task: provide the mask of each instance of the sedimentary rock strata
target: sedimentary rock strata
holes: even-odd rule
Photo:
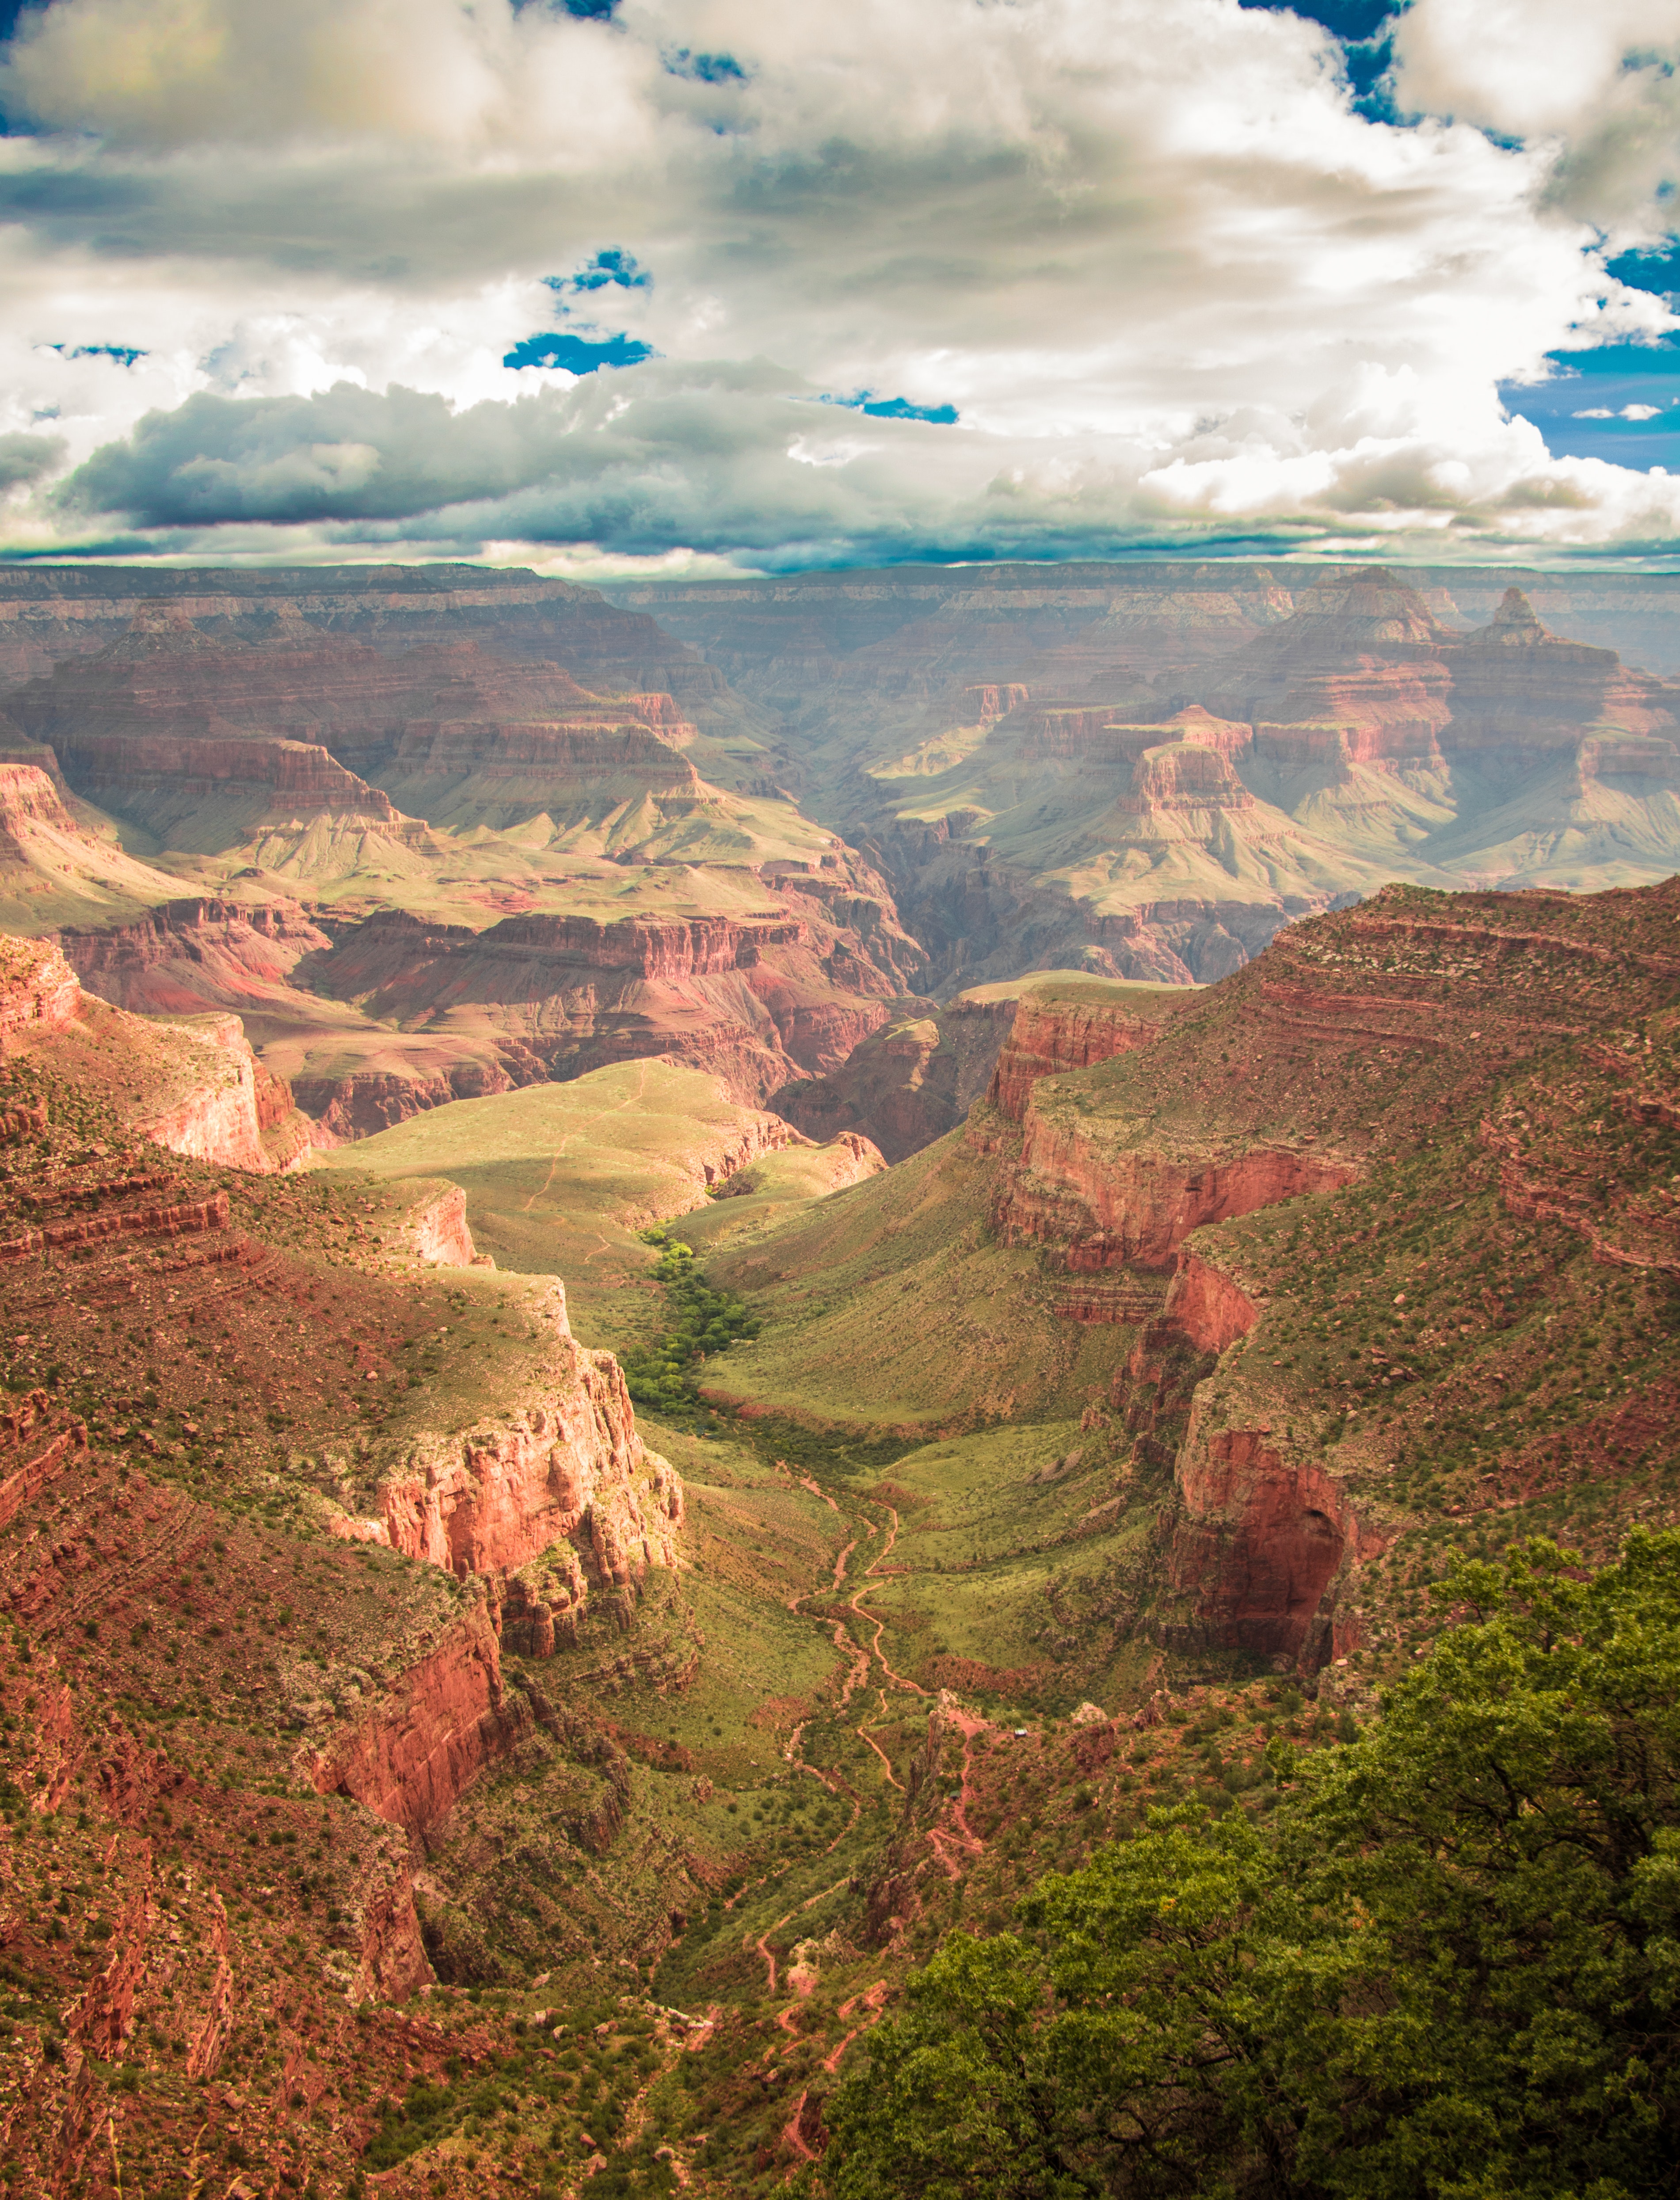
[[[800,893],[786,907],[755,921],[703,917],[659,921],[633,917],[606,924],[588,916],[512,917],[484,930],[426,923],[401,911],[379,914],[313,964],[312,980],[324,993],[354,1002],[376,1019],[400,1023],[423,1017],[442,999],[458,1017],[470,1012],[559,1075],[573,1075],[606,1063],[658,1053],[715,1071],[744,1103],[755,1105],[793,1075],[835,1068],[864,1036],[884,1023],[901,981],[856,932],[832,922],[823,904]]]

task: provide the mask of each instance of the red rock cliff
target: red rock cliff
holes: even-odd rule
[[[346,1723],[320,1744],[310,1744],[302,1753],[305,1773],[319,1793],[346,1793],[386,1821],[420,1832],[439,1821],[487,1764],[505,1753],[520,1723],[506,1707],[497,1638],[483,1595],[473,1597],[458,1620],[365,1718]]]
[[[562,1569],[571,1584],[562,1606],[580,1618],[592,1593],[633,1592],[651,1566],[674,1567],[684,1506],[682,1483],[666,1461],[643,1448],[621,1369],[610,1354],[583,1349],[569,1333],[563,1289],[555,1282],[545,1313],[553,1329],[544,1397],[460,1432],[426,1436],[411,1445],[404,1460],[379,1482],[366,1510],[331,1512],[327,1524],[340,1537],[381,1542],[449,1571],[460,1579],[487,1576],[497,1585],[533,1560],[566,1545],[572,1558]]]
[[[184,1156],[258,1173],[276,1173],[299,1167],[309,1150],[309,1126],[293,1108],[290,1089],[256,1062],[237,1015],[211,1015],[188,1024],[160,1025],[127,1015],[84,993],[62,950],[54,942],[20,941],[0,936],[0,1051],[38,1050],[44,1057],[98,1055],[108,1068],[126,1062],[132,1074],[121,1080],[120,1103],[131,1128]]]
[[[1023,1120],[1033,1084],[1040,1077],[1089,1067],[1152,1042],[1159,1035],[1166,1018],[1180,1003],[1140,988],[1133,996],[1118,992],[1109,999],[1058,997],[1052,992],[1026,994],[1021,1000],[987,1092],[987,1098],[1014,1122]]]
[[[1276,1148],[1220,1155],[1107,1150],[1078,1119],[1046,1115],[1029,1101],[1019,1161],[1005,1178],[994,1204],[993,1222],[1009,1243],[1039,1242],[1062,1247],[1067,1267],[1085,1273],[1123,1267],[1163,1268],[1191,1231],[1295,1197],[1338,1188],[1359,1173],[1351,1164]]]
[[[1203,1254],[1186,1246],[1179,1252],[1177,1267],[1162,1311],[1162,1319],[1174,1325],[1198,1351],[1220,1354],[1250,1331],[1259,1319],[1260,1307],[1255,1296]]]
[[[300,816],[322,814],[393,827],[407,824],[387,796],[337,763],[324,746],[292,740],[182,738],[162,734],[125,735],[88,731],[61,734],[59,743],[67,774],[79,793],[108,807],[132,810],[149,795],[166,791],[173,805],[184,810],[243,794]]]
[[[322,992],[357,1002],[378,1020],[415,1026],[444,1002],[457,1014],[472,1010],[504,1045],[518,1045],[557,1075],[575,1075],[607,1063],[660,1053],[721,1076],[734,1098],[755,1106],[793,1078],[837,1068],[862,1039],[886,1021],[903,982],[884,939],[846,922],[844,904],[830,914],[810,879],[786,882],[786,912],[752,920],[705,916],[601,923],[585,916],[512,916],[477,933],[465,927],[425,923],[405,913],[380,911],[315,963],[313,981]],[[896,919],[869,901],[871,912],[896,934]]]
[[[19,939],[0,935],[0,1048],[9,1051],[19,1045],[34,1043],[66,1029],[79,1014],[81,995],[75,973],[56,942]]]
[[[1197,1391],[1175,1472],[1182,1510],[1168,1562],[1168,1585],[1180,1601],[1166,1632],[1188,1647],[1237,1649],[1315,1670],[1356,1640],[1357,1616],[1348,1610],[1360,1566],[1385,1547],[1390,1531],[1365,1517],[1345,1483],[1320,1459],[1297,1457],[1269,1425],[1220,1428],[1209,1386]]]

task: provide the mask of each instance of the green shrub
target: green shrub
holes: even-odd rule
[[[870,2033],[868,2063],[831,2100],[826,2184],[835,2200],[1110,2195],[1143,2200],[1659,2200],[1680,2182],[1680,1530],[1640,1531],[1616,1565],[1583,1581],[1578,1558],[1539,1541],[1449,1575],[1452,1602],[1475,1613],[1387,1695],[1380,1723],[1344,1747],[1304,1754],[1276,1739],[1268,1755],[1285,1793],[1261,1829],[1240,1811],[1153,1811],[1147,1827],[1070,1875],[1051,1875],[1021,1907],[1025,1934],[953,1935],[910,1985],[905,2011]]]

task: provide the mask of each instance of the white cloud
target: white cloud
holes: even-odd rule
[[[1662,301],[1611,280],[1582,208],[1602,186],[1625,225],[1647,220],[1666,109],[1654,56],[1680,31],[1680,0],[1608,0],[1591,15],[1541,0],[1418,0],[1399,25],[1400,91],[1434,118],[1399,128],[1354,111],[1333,41],[1308,22],[1219,0],[852,0],[845,8],[790,9],[778,0],[624,0],[612,24],[489,0],[53,0],[15,45],[0,95],[40,128],[1,146],[0,433],[57,438],[69,495],[24,482],[9,508],[29,538],[99,539],[113,516],[212,555],[227,543],[536,544],[542,555],[833,557],[988,546],[1039,549],[1273,524],[1286,541],[1323,530],[1601,543],[1672,525],[1663,477],[1549,459],[1537,430],[1502,414],[1496,384],[1542,377],[1552,348],[1659,333],[1672,323]],[[569,313],[653,346],[660,360],[600,378],[503,366],[505,351]],[[863,390],[961,411],[958,428],[818,414],[811,400]],[[654,284],[556,295],[541,284],[612,245],[635,253]]]
[[[1395,25],[1398,97],[1431,114],[1450,115],[1525,139],[1550,139],[1559,156],[1552,188],[1558,203],[1614,231],[1624,243],[1655,237],[1665,225],[1656,194],[1680,170],[1680,0],[1414,0]]]
[[[546,165],[562,170],[644,151],[650,115],[645,92],[658,58],[638,43],[601,37],[599,27],[538,6],[518,13],[504,0],[62,0],[23,18],[5,77],[8,98],[49,125],[94,131],[114,143],[172,149],[190,143],[341,144],[358,140],[483,157],[540,144]]]

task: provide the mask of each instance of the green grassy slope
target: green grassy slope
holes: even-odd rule
[[[916,1434],[1001,1419],[1065,1419],[1104,1391],[1130,1334],[1115,1327],[1089,1329],[1057,1319],[1035,1250],[997,1245],[986,1220],[1000,1162],[956,1132],[884,1175],[836,1194],[750,1246],[720,1244],[709,1266],[718,1281],[748,1296],[767,1328],[750,1353],[731,1358],[726,1388],[746,1409]]]

